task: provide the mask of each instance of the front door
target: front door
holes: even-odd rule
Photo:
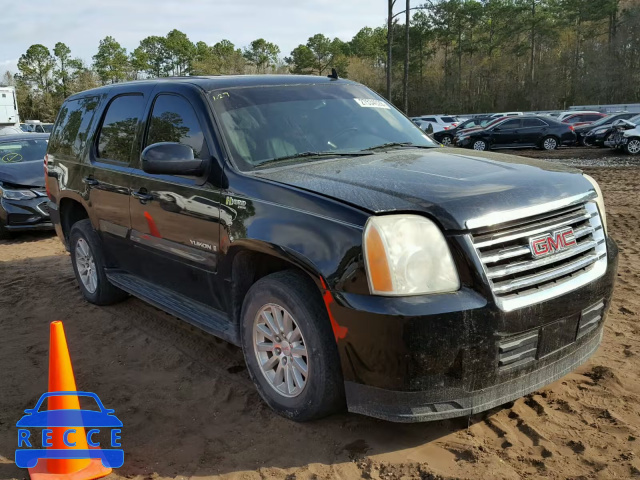
[[[212,290],[214,284],[220,245],[220,218],[221,204],[220,189],[206,178],[148,174],[137,164],[132,173],[132,187],[130,208],[132,229],[131,240],[138,257],[133,273],[150,282],[169,289],[212,307],[223,310],[219,300]],[[201,101],[197,96],[184,96],[174,91],[161,91],[155,96],[148,118],[147,132],[142,147],[161,142],[178,142],[192,147],[196,158],[211,158],[212,146],[208,144],[206,130],[203,126],[207,124],[202,112],[207,107],[203,102],[199,109],[193,107]]]

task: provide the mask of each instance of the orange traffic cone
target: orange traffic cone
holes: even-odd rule
[[[31,480],[85,480],[101,478],[111,473],[113,469],[104,467],[100,459],[49,459],[39,461],[35,468],[28,468]],[[77,390],[62,321],[53,321],[50,326],[50,347],[48,392],[68,392]],[[88,449],[84,426],[72,426],[77,432],[68,435],[68,443],[75,442],[75,446],[69,447],[64,443],[63,434],[67,429],[63,427],[52,428],[51,441],[51,449]],[[75,409],[80,409],[79,398],[74,395],[48,397],[48,410]]]

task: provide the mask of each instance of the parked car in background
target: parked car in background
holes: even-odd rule
[[[413,117],[412,116],[412,120],[419,122],[418,125],[423,130],[428,131],[430,125],[431,127],[431,132],[435,133],[444,130],[448,130],[454,127],[459,123],[457,118],[453,116],[443,115],[423,115],[425,116]]]
[[[457,133],[463,130],[476,127],[481,128],[491,121],[496,120],[490,116],[481,116],[479,117],[475,117],[464,121],[460,123],[455,127],[450,128],[446,130],[442,130],[434,133],[433,138],[440,143],[446,146],[452,145],[455,137]]]
[[[561,121],[565,118],[576,114],[585,114],[596,113],[600,113],[600,112],[592,110],[582,110],[584,111],[577,110],[573,110],[573,111],[569,110],[569,111],[560,112],[557,116],[557,120]]]
[[[608,115],[590,124],[586,125],[574,126],[574,132],[576,133],[577,143],[587,146],[598,146],[603,147],[605,142],[607,141],[614,130],[613,123],[621,119],[627,120],[637,114],[624,112]]]
[[[504,117],[494,118],[490,117],[487,121],[480,122],[480,125],[463,129],[458,130],[454,136],[453,144],[457,145],[460,137],[468,134],[471,132],[481,130],[492,126],[510,117]]]
[[[628,154],[635,155],[640,154],[640,115],[628,120],[619,120],[614,123],[615,132],[611,136],[610,145],[618,149],[626,151]]]
[[[21,130],[25,132],[42,133],[51,133],[53,127],[53,123],[44,123],[37,120],[28,120],[24,123],[21,123],[20,126]]]
[[[494,118],[508,117],[521,116],[525,114],[522,112],[504,112],[502,113],[495,113],[490,116]]]
[[[570,145],[575,143],[575,135],[570,126],[563,124],[545,116],[523,116],[518,118],[506,118],[494,124],[489,125],[483,129],[464,132],[458,137],[457,144],[462,147],[478,150],[483,150],[507,148],[530,148],[535,147],[547,150],[553,150],[562,145]]]
[[[43,163],[47,148],[49,134],[21,133],[22,134],[0,137],[0,238],[6,238],[12,232],[34,230],[53,229],[49,214],[48,201],[45,190]]]
[[[594,113],[579,113],[572,115],[565,116],[560,122],[571,125],[575,127],[584,125],[588,125],[603,118],[607,116],[606,114],[596,112]]]

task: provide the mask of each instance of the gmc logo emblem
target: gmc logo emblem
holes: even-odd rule
[[[537,237],[529,239],[529,244],[532,255],[536,258],[552,254],[573,247],[577,244],[572,227],[567,227],[567,228],[559,230]]]

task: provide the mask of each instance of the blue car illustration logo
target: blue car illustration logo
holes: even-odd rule
[[[34,468],[40,459],[101,459],[102,464],[108,468],[120,468],[124,462],[124,453],[120,446],[120,435],[123,424],[114,414],[114,410],[105,408],[97,395],[91,392],[69,391],[67,392],[50,392],[42,395],[34,408],[25,410],[25,415],[17,422],[18,432],[18,447],[26,446],[30,448],[18,448],[15,453],[15,463],[20,468]],[[26,428],[43,428],[42,435],[42,447],[52,447],[48,442],[53,427],[60,427],[64,428],[63,440],[66,446],[71,447],[76,445],[70,441],[69,435],[77,431],[72,427],[84,427],[88,446],[94,448],[82,449],[75,449],[33,448],[30,439],[31,432]],[[39,411],[45,399],[53,396],[69,396],[88,397],[95,400],[99,410],[69,409]],[[110,428],[110,443],[111,449],[102,449],[99,442],[94,441],[94,436],[100,433],[100,428]]]

